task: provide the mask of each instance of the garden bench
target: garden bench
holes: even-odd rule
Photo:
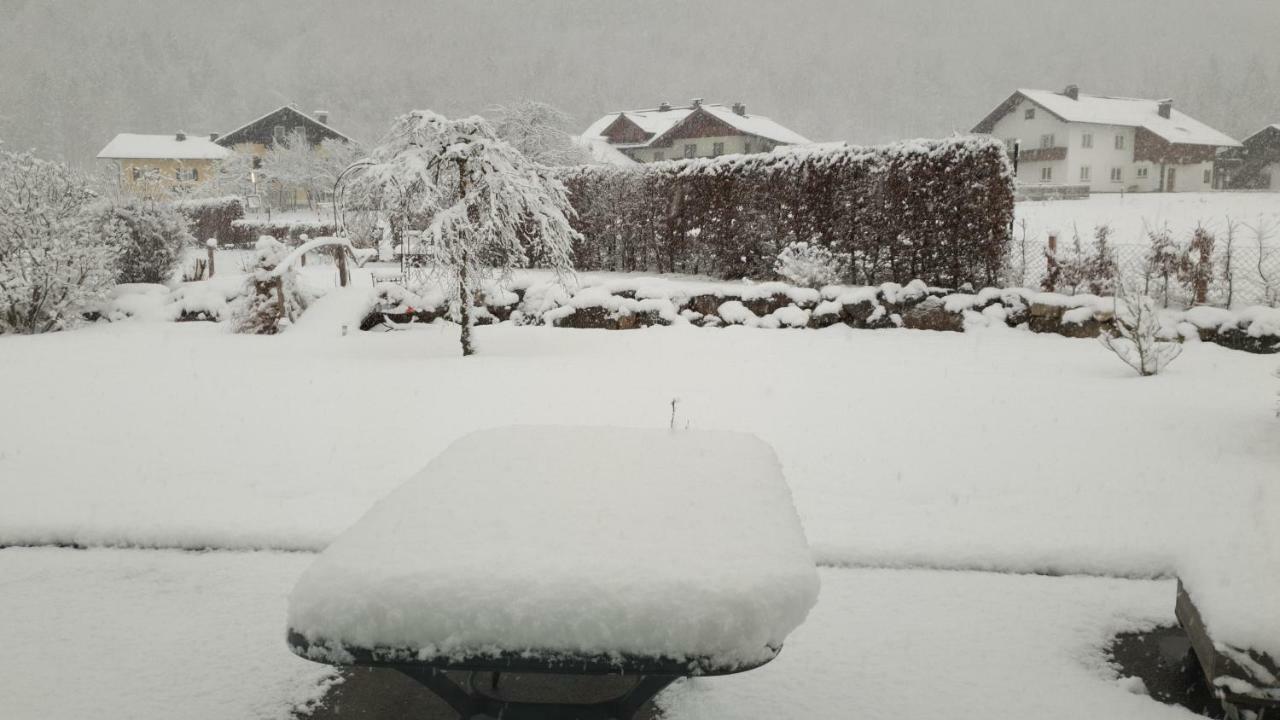
[[[1277,658],[1253,648],[1241,647],[1214,637],[1207,622],[1183,582],[1179,578],[1175,611],[1177,619],[1190,640],[1192,658],[1202,673],[1211,692],[1220,700],[1226,717],[1230,720],[1242,720],[1247,717],[1257,720],[1280,720],[1280,663]],[[1269,602],[1280,608],[1280,598],[1261,598],[1261,602]],[[1275,622],[1280,623],[1280,610],[1276,610]]]
[[[456,441],[410,481],[383,500],[325,550],[299,580],[289,599],[288,644],[301,657],[337,665],[391,668],[417,680],[464,717],[500,717],[512,720],[630,718],[677,678],[741,673],[771,661],[816,601],[817,574],[776,457],[768,445],[751,435],[723,432],[557,427],[513,427],[474,433]]]

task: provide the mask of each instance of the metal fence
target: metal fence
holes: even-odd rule
[[[1219,243],[1212,255],[1212,280],[1208,287],[1207,300],[1212,305],[1239,307],[1253,305],[1280,306],[1280,246],[1236,243],[1228,250]],[[1153,270],[1149,261],[1151,246],[1139,244],[1113,244],[1111,248],[1121,281],[1128,288],[1135,288],[1171,307],[1188,307],[1194,303],[1194,289],[1174,276],[1166,279]],[[1049,270],[1048,242],[1036,239],[1014,240],[1005,277],[1006,285],[1041,289]],[[1073,242],[1059,242],[1056,257],[1061,261],[1071,261],[1077,252]],[[1070,294],[1089,292],[1083,287],[1058,286],[1055,291]],[[1086,242],[1081,250],[1087,254],[1092,252],[1091,244]]]

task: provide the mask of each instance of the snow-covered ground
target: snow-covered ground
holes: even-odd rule
[[[1083,200],[1032,201],[1018,202],[1015,207],[1015,221],[1027,220],[1028,237],[1044,238],[1049,231],[1056,231],[1063,242],[1070,241],[1075,227],[1086,242],[1091,240],[1095,226],[1108,223],[1114,231],[1113,243],[1147,245],[1146,229],[1167,225],[1180,242],[1200,224],[1220,233],[1225,230],[1228,217],[1237,222],[1253,225],[1269,222],[1277,233],[1269,239],[1269,245],[1280,245],[1280,193],[1264,192],[1215,192],[1210,193],[1149,193],[1095,194]]]
[[[312,556],[294,553],[204,553],[104,549],[0,548],[0,678],[0,716],[8,720],[82,720],[89,718],[148,720],[179,718],[186,720],[288,720],[292,709],[318,700],[336,675],[330,668],[295,657],[284,644],[285,595]]]
[[[230,335],[219,325],[135,322],[0,342],[0,398],[0,543],[138,544],[152,546],[319,549],[459,436],[476,429],[517,423],[667,427],[674,397],[681,426],[754,432],[777,449],[816,557],[825,563],[1153,575],[1169,573],[1180,550],[1221,545],[1280,517],[1280,449],[1274,412],[1275,359],[1192,343],[1164,375],[1141,379],[1094,342],[1044,336],[998,327],[962,334],[915,331],[782,331],[678,327],[620,332],[501,326],[478,328],[479,356],[460,358],[455,326],[430,326],[401,333],[259,337]]]
[[[1173,582],[1072,577],[1014,576],[967,572],[825,569],[818,605],[772,663],[745,674],[679,683],[658,699],[671,720],[858,717],[872,720],[909,717],[1087,719],[1106,717],[1144,719],[1197,717],[1130,692],[1106,665],[1102,652],[1114,632],[1172,623]],[[284,646],[284,595],[312,556],[303,554],[9,548],[0,551],[0,617],[0,714],[7,720],[79,720],[85,717],[205,720],[289,720],[291,707],[313,702],[333,679],[329,667],[294,658]]]

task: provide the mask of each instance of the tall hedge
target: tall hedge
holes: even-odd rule
[[[241,198],[236,195],[216,198],[184,200],[176,201],[174,206],[191,221],[190,231],[201,244],[211,238],[215,238],[222,244],[235,242],[236,236],[233,226],[234,221],[244,218],[244,204]]]
[[[1014,198],[1012,179],[1003,144],[986,137],[957,137],[941,140],[920,140],[873,148],[827,145],[788,149],[772,153],[665,162],[629,167],[595,165],[557,169],[557,176],[567,185],[577,216],[574,224],[584,239],[574,250],[577,269],[700,273],[726,278],[771,277],[776,256],[790,241],[809,241],[852,256],[847,282],[864,284],[921,279],[936,286],[995,283],[1008,251]]]

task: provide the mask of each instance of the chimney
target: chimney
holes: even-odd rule
[[[1159,100],[1158,107],[1158,114],[1163,118],[1170,119],[1174,100],[1170,99]]]
[[[329,112],[326,110],[315,110],[313,114],[315,118],[320,124],[324,125],[328,125],[328,120]]]
[[[703,102],[703,98],[693,98],[691,101],[691,106],[694,108],[700,108]]]
[[[1079,86],[1074,84],[1068,84],[1063,93],[1065,96],[1074,101],[1079,99]]]
[[[665,112],[671,110],[671,106],[669,102],[663,101],[658,107],[658,112]]]
[[[212,142],[216,142],[219,137],[219,133],[213,132],[215,133],[209,133],[209,140]]]
[[[186,136],[185,132],[180,131],[175,134],[176,141],[186,141]]]
[[[734,113],[740,116],[746,116],[746,107],[744,103],[738,102],[733,104],[732,109]]]

